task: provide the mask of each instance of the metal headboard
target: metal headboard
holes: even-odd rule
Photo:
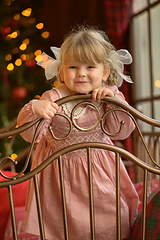
[[[58,151],[49,157],[33,170],[24,174],[30,160],[31,155],[34,148],[35,140],[39,129],[44,120],[45,119],[39,118],[13,130],[0,133],[0,140],[20,133],[31,127],[35,124],[37,124],[37,126],[27,159],[21,171],[13,177],[6,176],[0,170],[0,174],[8,180],[6,181],[0,182],[0,188],[8,188],[8,193],[13,233],[13,239],[17,240],[16,220],[15,216],[12,186],[13,186],[33,178],[35,190],[40,233],[41,239],[45,240],[45,233],[44,229],[41,205],[37,175],[56,159],[58,159],[62,198],[63,213],[64,219],[64,227],[65,239],[69,240],[65,194],[62,160],[62,156],[66,153],[79,149],[87,149],[89,191],[90,213],[90,225],[91,239],[95,240],[94,211],[93,203],[94,199],[92,173],[92,169],[91,148],[100,148],[115,152],[116,172],[116,208],[117,230],[117,239],[121,240],[121,221],[120,198],[120,156],[123,156],[138,166],[143,169],[143,193],[142,216],[142,220],[141,227],[142,225],[141,239],[145,239],[145,227],[147,195],[147,190],[148,172],[155,174],[160,175],[160,166],[154,159],[151,154],[137,123],[137,118],[147,123],[160,128],[160,122],[150,118],[144,115],[128,105],[114,98],[106,97],[101,102],[111,103],[115,105],[115,109],[110,110],[101,117],[98,109],[91,100],[91,94],[87,95],[76,95],[63,98],[56,101],[59,106],[67,102],[77,100],[83,100],[72,110],[71,119],[67,119],[70,125],[70,130],[66,138],[70,135],[73,126],[82,131],[90,131],[96,128],[99,123],[103,131],[108,135],[112,134],[106,132],[103,125],[103,120],[106,115],[113,111],[120,111],[124,112],[130,116],[134,122],[139,135],[149,157],[155,166],[152,166],[144,162],[144,160],[138,158],[132,154],[121,148],[107,144],[90,142],[76,144],[64,148]],[[76,125],[72,116],[76,108],[87,103],[96,109],[98,116],[97,121],[93,127],[89,129],[83,129]],[[11,157],[6,157],[0,160],[0,164],[9,159],[16,164],[16,160],[11,159]],[[123,129],[124,122],[122,122],[118,132],[112,135],[113,136],[120,134]],[[51,134],[55,138],[51,128],[50,130]]]

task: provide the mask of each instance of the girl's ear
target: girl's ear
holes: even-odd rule
[[[103,73],[103,75],[102,80],[105,81],[106,81],[110,74],[110,68],[108,67],[106,67]]]
[[[62,67],[60,67],[59,70],[60,77],[62,82],[64,81],[64,75]]]

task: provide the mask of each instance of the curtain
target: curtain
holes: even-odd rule
[[[117,50],[123,48],[124,48],[128,49],[129,37],[129,28],[130,22],[132,15],[132,6],[133,0],[113,0],[115,1],[109,0],[104,0],[105,6],[106,26],[106,31],[111,42],[116,48]],[[123,86],[122,84],[121,90],[124,94],[126,99],[129,103],[131,102],[130,95],[130,87],[132,86],[125,81],[123,81]],[[132,146],[133,146],[132,138],[131,136],[123,142],[125,149],[126,149],[130,152],[134,151],[133,150]],[[134,171],[133,167],[127,168],[132,181],[136,180],[135,179]],[[129,67],[125,66],[125,70],[127,75],[130,75],[129,71]]]

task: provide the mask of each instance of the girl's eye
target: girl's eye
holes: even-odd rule
[[[94,66],[88,66],[88,69],[90,69],[94,68]]]
[[[72,69],[76,69],[76,66],[71,66],[68,68]]]

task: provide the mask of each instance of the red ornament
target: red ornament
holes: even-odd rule
[[[11,31],[11,27],[7,26],[8,27],[5,27],[1,29],[1,34],[4,36],[2,37],[6,37]]]
[[[12,93],[12,98],[15,100],[23,100],[27,98],[28,94],[28,93],[27,89],[23,86],[17,86],[13,88]]]
[[[15,27],[19,26],[19,20],[15,20],[11,17],[8,17],[7,21],[7,25],[12,26],[10,27]]]
[[[28,69],[32,71],[32,69],[33,71],[36,65],[36,61],[34,59],[30,59],[25,61],[25,65]]]

